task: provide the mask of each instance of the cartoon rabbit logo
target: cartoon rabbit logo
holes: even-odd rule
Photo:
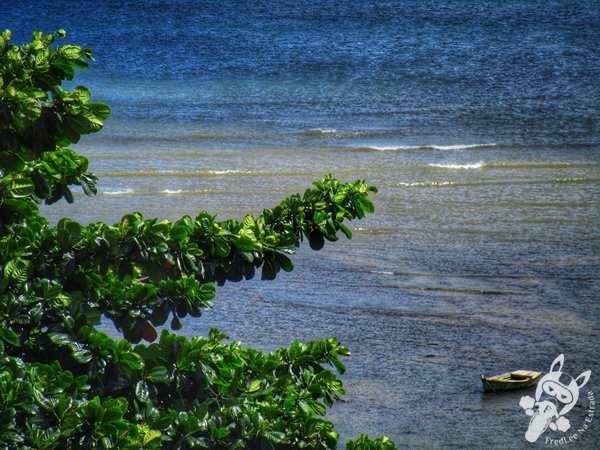
[[[531,418],[525,437],[528,442],[535,443],[548,427],[552,430],[558,430],[565,433],[571,426],[569,420],[564,416],[576,405],[580,390],[588,381],[591,375],[591,370],[583,372],[575,379],[562,371],[565,356],[561,354],[554,361],[549,372],[541,378],[536,389],[535,399],[527,396],[521,398],[520,405]]]

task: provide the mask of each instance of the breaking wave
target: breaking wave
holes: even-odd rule
[[[474,169],[480,169],[486,166],[486,164],[482,162],[478,163],[472,164],[462,164],[464,165],[456,164],[429,164],[429,167],[435,168],[446,169],[459,169],[463,170]]]
[[[454,151],[482,149],[483,148],[500,146],[502,144],[488,143],[481,144],[476,144],[454,145],[447,146],[435,145],[416,145],[394,146],[367,146],[353,147],[354,150],[371,151],[379,151],[383,152],[388,151],[406,151],[429,150]]]
[[[123,190],[107,191],[101,192],[101,195],[130,195],[134,194],[134,191],[130,189],[127,189]]]
[[[486,186],[506,186],[529,185],[557,184],[576,183],[586,183],[595,184],[600,183],[600,178],[581,178],[568,178],[541,180],[503,181],[461,181],[455,182],[451,181],[431,182],[421,182],[407,183],[401,182],[396,184],[397,187],[406,188],[438,188],[453,187]]]
[[[600,164],[590,163],[530,163],[526,162],[522,163],[506,163],[502,162],[498,163],[493,163],[477,162],[479,163],[461,164],[454,164],[450,163],[446,164],[429,164],[428,167],[438,169],[460,170],[477,169],[504,169],[508,170],[515,169],[562,169],[585,168],[589,168],[600,165]]]
[[[213,193],[220,192],[217,190],[206,189],[202,190],[174,190],[166,189],[159,191],[139,191],[131,189],[126,189],[122,190],[107,191],[99,192],[99,195],[122,196],[130,196],[161,195],[195,195]]]
[[[185,177],[208,176],[225,176],[248,175],[267,174],[267,172],[262,172],[243,170],[212,170],[190,171],[147,170],[136,171],[100,172],[96,174],[100,176],[125,177]]]
[[[313,128],[300,132],[300,135],[305,136],[313,137],[336,138],[365,138],[386,137],[395,136],[395,137],[403,135],[403,133],[397,131],[379,130],[339,130],[331,128]]]

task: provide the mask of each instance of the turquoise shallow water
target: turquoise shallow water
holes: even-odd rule
[[[256,2],[132,1],[125,5],[91,4],[72,0],[45,5],[18,1],[0,5],[0,27],[13,29],[15,41],[24,40],[31,29],[67,29],[68,39],[94,48],[97,61],[79,80],[91,88],[95,99],[109,103],[114,113],[101,133],[85,138],[78,146],[100,178],[100,195],[89,201],[77,193],[75,203],[43,209],[52,222],[67,214],[83,222],[114,221],[134,209],[147,216],[173,219],[205,209],[223,218],[257,214],[330,172],[342,180],[365,179],[377,186],[376,214],[353,224],[354,239],[329,244],[318,254],[302,247],[295,258],[296,270],[268,283],[256,280],[220,287],[213,311],[184,325],[187,334],[204,334],[214,325],[250,346],[267,350],[301,340],[338,336],[352,353],[344,379],[349,397],[330,412],[344,440],[365,432],[393,437],[401,448],[524,448],[528,418],[518,404],[522,394],[491,395],[482,393],[478,375],[523,368],[547,371],[557,354],[565,353],[565,370],[574,376],[590,368],[593,374],[585,389],[597,393],[600,272],[600,92],[597,81],[600,70],[600,10],[598,2],[368,2]],[[600,423],[596,422],[570,448],[594,448],[600,440]],[[569,416],[575,426],[583,421],[588,405],[583,397]],[[95,24],[76,18],[85,13]]]

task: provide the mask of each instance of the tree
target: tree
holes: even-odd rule
[[[219,221],[207,211],[172,222],[143,218],[140,213],[130,213],[112,227],[101,222],[85,226],[66,218],[53,227],[39,212],[37,204],[75,200],[70,187],[79,185],[88,196],[96,195],[96,177],[88,171],[88,160],[67,147],[85,134],[99,131],[110,114],[108,106],[90,101],[90,91],[83,85],[66,91],[60,86],[92,61],[92,50],[74,45],[54,45],[66,33],[61,29],[51,36],[35,31],[31,42],[20,46],[9,44],[10,31],[0,34],[0,446],[8,448],[116,448],[120,449],[183,448],[334,448],[339,438],[331,423],[323,418],[327,408],[344,395],[342,383],[327,366],[343,373],[342,357],[350,354],[336,339],[299,343],[266,354],[242,346],[239,341],[225,343],[226,336],[214,328],[207,337],[186,338],[163,329],[159,338],[157,328],[169,321],[171,330],[179,330],[184,316],[199,317],[215,295],[215,284],[253,278],[258,271],[266,281],[293,268],[289,255],[306,238],[313,249],[320,250],[326,240],[335,241],[340,231],[349,238],[353,235],[344,221],[363,217],[374,210],[368,194],[377,190],[361,181],[342,183],[328,176],[301,195],[295,194],[257,217]],[[347,446],[353,449],[396,448],[387,438],[372,440],[363,436]],[[111,320],[125,339],[115,339],[95,328],[103,317]]]

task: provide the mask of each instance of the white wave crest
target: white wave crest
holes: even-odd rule
[[[399,187],[437,187],[454,186],[459,185],[455,182],[421,182],[409,183],[401,182],[396,185]]]
[[[463,170],[476,169],[481,169],[487,165],[483,162],[471,164],[429,164],[429,167],[443,169]]]
[[[494,143],[484,143],[486,144],[481,144],[451,145],[445,146],[437,145],[433,145],[430,147],[436,150],[462,150],[475,149],[487,147],[492,147],[498,145]]]
[[[313,128],[315,129],[310,129],[303,132],[303,134],[307,135],[308,136],[322,136],[335,135],[339,132],[335,129],[331,129]]]
[[[368,146],[363,148],[373,150],[380,151],[399,151],[416,150],[432,148],[429,146],[422,146],[416,145],[418,146]]]
[[[204,172],[205,174],[212,175],[220,175],[239,174],[252,174],[256,172],[246,170],[242,170],[230,169],[228,170],[208,170]],[[202,171],[197,173],[202,174]]]
[[[497,146],[499,144],[489,143],[482,144],[476,144],[454,145],[445,146],[439,145],[428,145],[430,144],[418,145],[383,146],[373,145],[362,146],[355,148],[358,149],[377,151],[403,151],[426,150],[456,151],[461,150],[466,150]]]
[[[127,189],[123,190],[107,191],[102,192],[102,195],[129,195],[134,193],[135,192],[131,189]]]

